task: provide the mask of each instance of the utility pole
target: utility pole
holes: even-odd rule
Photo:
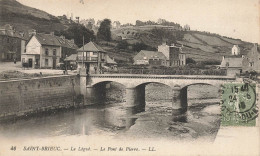
[[[83,48],[82,57],[83,55],[82,62],[82,68],[83,66],[84,54],[84,34],[83,37]]]

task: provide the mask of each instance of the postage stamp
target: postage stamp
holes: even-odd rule
[[[255,126],[256,124],[256,119],[258,116],[258,108],[256,104],[256,84],[244,83],[226,83],[228,84],[223,84],[222,89],[221,111],[222,118],[221,123],[221,125],[226,126]]]

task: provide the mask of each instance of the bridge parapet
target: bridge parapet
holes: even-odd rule
[[[132,74],[92,74],[90,75],[81,75],[81,77],[87,77],[87,86],[93,86],[98,83],[105,82],[115,82],[119,83],[123,85],[127,88],[133,88],[143,84],[155,83],[159,83],[167,85],[171,87],[172,88],[177,85],[181,87],[183,87],[194,84],[207,84],[215,86],[218,86],[226,82],[229,82],[236,81],[235,77],[226,76],[222,76],[196,75],[152,75]]]

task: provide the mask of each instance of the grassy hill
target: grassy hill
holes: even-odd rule
[[[112,36],[115,40],[120,35],[124,41],[124,38],[129,44],[133,44],[138,42],[145,43],[145,44],[155,48],[159,45],[169,37],[169,35],[160,36],[154,33],[153,29],[163,30],[169,34],[181,34],[181,37],[177,37],[175,42],[179,43],[184,45],[183,52],[187,53],[187,56],[194,59],[198,61],[212,60],[221,61],[223,55],[231,55],[231,49],[235,43],[240,46],[242,54],[247,54],[253,44],[246,42],[242,41],[239,39],[235,39],[222,36],[205,32],[193,31],[184,31],[178,30],[173,27],[156,25],[157,26],[146,26],[138,27],[134,26],[130,27],[125,27],[118,29],[112,30]]]
[[[146,48],[152,49],[156,49],[163,41],[168,40],[176,42],[184,45],[183,52],[187,53],[187,56],[198,61],[212,60],[216,60],[220,61],[223,55],[230,55],[232,46],[236,43],[241,48],[242,54],[246,54],[252,46],[252,44],[247,42],[218,35],[204,32],[194,31],[183,31],[179,28],[174,26],[152,25],[147,25],[143,26],[132,26],[122,27],[118,29],[112,29],[112,37],[113,41],[109,43],[99,43],[104,49],[110,52],[109,55],[114,58],[121,61],[131,60],[131,58],[139,51],[132,47],[139,43],[146,45]],[[59,31],[64,30],[70,26],[68,20],[64,18],[59,18],[37,9],[23,5],[15,0],[0,0],[0,25],[10,24],[14,26],[17,31],[27,31],[30,29],[35,29],[39,32],[44,32],[48,33],[54,31]],[[121,42],[120,37],[128,43],[128,49],[120,49],[117,45]]]
[[[67,26],[62,23],[61,22],[58,18],[43,11],[23,5],[15,0],[0,0],[0,25],[10,24],[14,26],[16,30],[21,31],[26,31],[30,29],[35,29],[40,32],[49,32],[57,30],[57,31],[62,30],[64,30]]]

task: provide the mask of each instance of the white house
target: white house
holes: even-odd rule
[[[60,36],[62,37],[55,36],[54,33],[49,34],[35,33],[36,34],[32,35],[28,42],[27,42],[25,51],[22,52],[21,57],[22,64],[24,67],[35,68],[50,68],[55,69],[58,63],[60,63],[65,57],[70,55],[71,54],[76,53],[77,46],[75,45],[73,40],[68,40],[64,38],[66,37]]]
[[[240,47],[239,49],[238,45],[234,45],[232,48],[232,55],[240,55]]]

